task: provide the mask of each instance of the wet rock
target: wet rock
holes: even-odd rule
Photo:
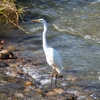
[[[64,90],[61,88],[54,88],[54,89],[47,91],[45,91],[45,95],[48,96],[53,96],[59,94],[63,94]]]
[[[8,50],[11,51],[15,51],[15,46],[7,46]]]
[[[73,81],[74,82],[78,80],[78,77],[76,75],[72,74],[68,74],[66,77],[68,78],[65,78],[69,81]]]
[[[3,48],[5,47],[0,45],[0,49],[5,49]]]
[[[59,89],[56,88],[44,94],[46,95],[48,100],[50,99],[51,100],[77,100],[77,96],[76,96],[73,94],[68,93],[63,90],[62,88],[57,88]]]
[[[61,88],[56,88],[52,90],[55,91],[57,93],[61,94],[65,91]]]
[[[30,89],[26,88],[23,90],[26,92],[30,92]]]
[[[8,67],[10,65],[5,62],[0,62],[0,68],[2,67],[5,68],[3,67]]]
[[[10,64],[10,67],[15,68],[17,67],[17,64]]]
[[[70,90],[68,90],[69,92],[82,91],[84,89],[82,87],[78,86],[75,85],[75,86],[70,87]],[[86,91],[85,93],[87,93]]]
[[[22,93],[15,93],[15,95],[14,93],[15,97],[19,97],[23,98],[24,97]]]
[[[34,90],[39,94],[42,95],[43,94],[43,90],[39,89]]]
[[[2,44],[2,46],[5,42],[6,41],[2,39],[1,41],[0,39],[0,44]]]
[[[0,59],[5,59],[3,60],[11,59],[15,59],[16,58],[12,52],[7,50],[2,50],[0,53]]]
[[[8,67],[5,71],[6,75],[14,77],[18,77],[17,71],[15,67]]]
[[[53,91],[49,91],[51,92],[46,93],[46,96],[53,96],[57,94],[57,92]]]
[[[24,74],[22,70],[18,70],[17,73],[18,74],[22,76],[23,74],[24,76]]]
[[[77,100],[77,96],[76,96],[73,94],[66,94],[66,98],[67,96],[66,100]]]
[[[27,81],[25,82],[25,86],[29,86],[33,84],[31,83],[33,82]]]

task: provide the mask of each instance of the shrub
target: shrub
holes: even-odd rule
[[[16,27],[17,27],[23,30],[18,24],[19,20],[20,17],[21,19],[24,12],[23,7],[18,7],[20,6],[16,5],[15,0],[0,0],[0,32],[1,30],[4,31],[7,29],[10,29]]]

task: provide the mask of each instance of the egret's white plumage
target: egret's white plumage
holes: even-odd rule
[[[52,68],[53,66],[53,70],[54,69],[59,73],[57,74],[61,74],[61,73],[63,69],[63,66],[62,65],[60,56],[58,52],[54,49],[50,47],[49,46],[45,53],[46,57],[46,59],[48,63]]]
[[[43,19],[39,19],[37,20],[32,20],[35,22],[39,22],[43,23],[44,28],[43,33],[43,38],[42,36],[43,44],[43,48],[46,58],[47,62],[53,69],[53,73],[52,77],[53,79],[54,71],[58,72],[56,74],[56,78],[58,78],[58,76],[61,76],[62,72],[64,68],[63,69],[61,58],[59,54],[56,50],[51,47],[48,46],[46,39],[47,25],[46,21]],[[56,80],[57,82],[57,79]],[[51,83],[52,83],[52,82],[51,81]],[[55,83],[56,83],[56,82],[55,81]]]

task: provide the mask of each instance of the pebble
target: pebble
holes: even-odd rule
[[[4,49],[4,47],[2,46],[0,46],[0,49]]]
[[[33,82],[27,81],[25,82],[25,86],[29,86],[33,84],[31,83]]]
[[[78,80],[78,77],[73,74],[68,74],[67,76],[67,80],[70,81],[74,82]]]
[[[8,50],[11,51],[15,51],[15,46],[7,46]]]
[[[47,93],[46,92],[46,96],[52,96],[57,94],[57,92],[51,91]]]
[[[42,94],[44,92],[40,89],[36,89],[35,91],[39,94]]]
[[[52,90],[55,91],[57,93],[61,94],[65,91],[61,88],[56,88]]]
[[[22,93],[15,93],[15,95],[14,93],[15,97],[19,97],[23,98],[24,97]]]
[[[77,96],[76,96],[73,94],[66,94],[66,98],[67,96],[66,100],[77,100]]]
[[[25,88],[24,91],[26,92],[30,92],[30,89]]]

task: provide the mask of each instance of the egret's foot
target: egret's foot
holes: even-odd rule
[[[63,75],[58,75],[58,79],[60,79],[64,78]]]

